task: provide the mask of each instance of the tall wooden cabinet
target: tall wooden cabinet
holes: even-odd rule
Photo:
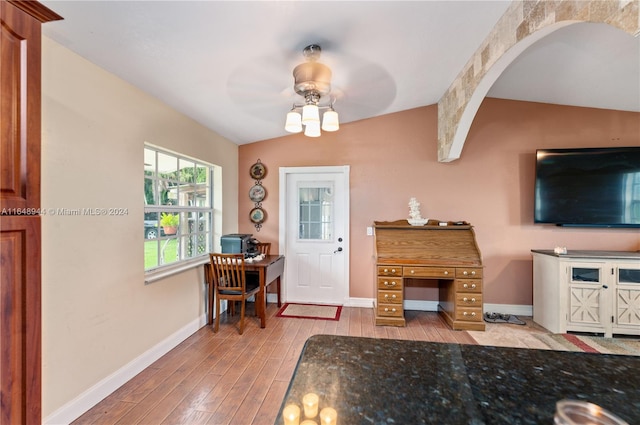
[[[0,397],[1,403],[0,424],[41,424],[41,242],[40,211],[41,75],[41,23],[63,18],[36,1],[12,1],[0,0],[0,250]]]

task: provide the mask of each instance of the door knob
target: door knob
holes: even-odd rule
[[[342,247],[338,247],[337,250],[334,251],[334,253],[337,253],[342,251],[343,249]]]

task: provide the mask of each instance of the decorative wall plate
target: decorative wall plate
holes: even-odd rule
[[[253,208],[250,212],[249,217],[250,215],[250,220],[255,224],[259,224],[263,222],[265,218],[265,214],[262,208]]]
[[[266,174],[266,168],[260,161],[257,162],[251,166],[250,171],[250,176],[254,179],[259,180],[263,178]]]
[[[256,203],[260,202],[264,199],[266,195],[266,191],[264,187],[260,184],[256,184],[250,189],[249,194],[249,198],[250,198],[252,202]]]

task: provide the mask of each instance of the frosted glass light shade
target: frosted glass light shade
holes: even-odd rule
[[[337,131],[339,127],[338,113],[333,110],[329,110],[323,113],[322,130],[330,132]]]
[[[308,104],[303,107],[302,118],[302,124],[307,125],[311,123],[315,123],[320,124],[319,111],[318,106],[312,104]]]
[[[302,131],[302,126],[301,117],[300,113],[294,111],[290,111],[292,112],[287,113],[285,127],[285,131],[293,133],[298,133]]]
[[[320,137],[321,133],[320,128],[320,123],[318,122],[312,122],[310,123],[305,125],[305,130],[304,135],[310,137]]]

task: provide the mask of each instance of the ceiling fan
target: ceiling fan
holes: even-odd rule
[[[302,53],[307,60],[293,69],[294,85],[294,91],[304,98],[304,104],[294,104],[291,110],[286,117],[285,130],[292,133],[302,132],[304,125],[304,135],[310,137],[319,137],[322,130],[331,132],[339,130],[339,122],[338,115],[333,106],[335,99],[329,98],[327,104],[322,105],[320,101],[331,93],[331,81],[332,73],[330,67],[318,62],[322,49],[318,44],[312,44],[305,47]],[[319,114],[319,110],[325,110],[321,126]]]

